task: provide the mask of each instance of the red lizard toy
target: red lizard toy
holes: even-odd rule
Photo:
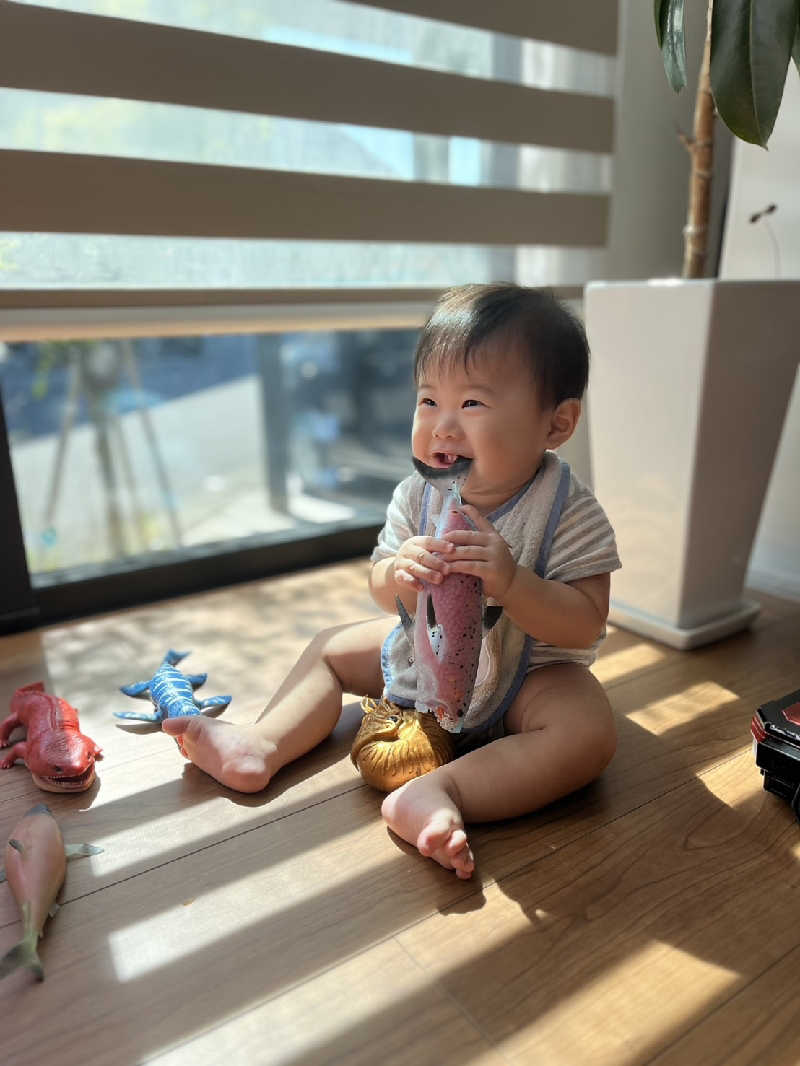
[[[0,748],[8,748],[12,731],[18,726],[26,727],[26,739],[12,745],[0,761],[0,769],[10,768],[18,758],[23,760],[30,771],[34,781],[41,789],[54,792],[83,791],[89,788],[95,780],[95,758],[102,755],[101,749],[88,737],[80,732],[77,710],[63,699],[46,693],[42,681],[19,688],[11,699],[11,713],[0,726]]]

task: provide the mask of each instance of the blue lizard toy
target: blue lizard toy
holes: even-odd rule
[[[210,708],[225,708],[231,701],[232,697],[228,695],[213,697],[198,701],[194,696],[194,689],[202,685],[207,679],[208,674],[185,675],[174,666],[190,653],[170,650],[151,679],[121,687],[123,693],[132,697],[151,700],[156,712],[151,714],[135,711],[112,712],[120,719],[130,719],[148,722],[161,722],[166,718],[197,715]]]

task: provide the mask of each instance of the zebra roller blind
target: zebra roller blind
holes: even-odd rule
[[[562,0],[557,4],[524,0],[344,3],[339,0],[235,0],[219,5],[194,0],[90,0],[52,4],[0,3],[0,300],[4,314],[31,308],[224,304],[396,304],[425,300],[449,284],[506,277],[576,292],[602,261],[609,205],[616,36],[616,0]]]

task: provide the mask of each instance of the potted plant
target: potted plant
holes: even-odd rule
[[[705,46],[697,83],[693,135],[683,138],[691,160],[683,278],[588,284],[584,309],[593,358],[589,426],[593,483],[616,528],[623,568],[613,581],[611,621],[679,648],[690,648],[729,634],[749,624],[759,608],[742,597],[746,570],[797,366],[800,331],[800,285],[795,281],[724,281],[705,277],[715,121],[719,117],[736,137],[765,146],[776,120],[792,55],[800,72],[800,0],[709,0]],[[670,84],[677,92],[685,86],[684,0],[654,0],[656,37]]]

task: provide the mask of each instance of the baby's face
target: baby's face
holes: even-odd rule
[[[479,353],[467,369],[462,365],[427,374],[419,384],[412,433],[412,451],[415,458],[432,467],[447,468],[463,455],[474,460],[462,492],[465,500],[487,513],[512,496],[529,481],[536,471],[548,444],[551,411],[541,409],[537,388],[518,356],[512,353]]]

